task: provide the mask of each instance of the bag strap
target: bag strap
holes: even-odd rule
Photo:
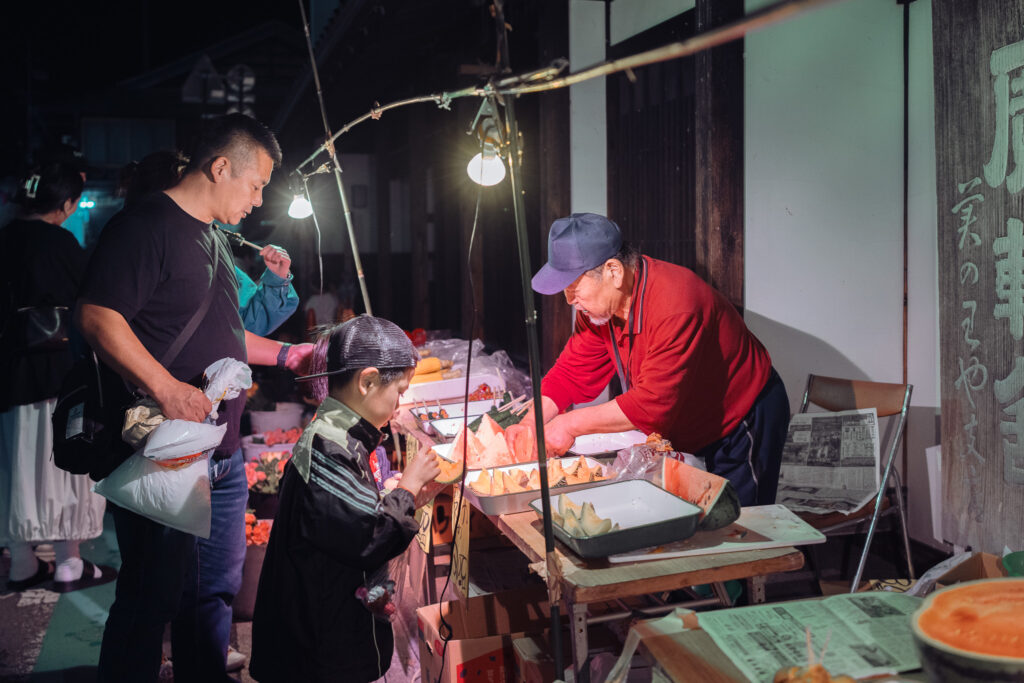
[[[166,367],[175,360],[187,342],[193,335],[211,305],[214,294],[219,261],[220,241],[218,234],[215,230],[212,234],[214,247],[213,260],[213,268],[209,288],[203,301],[174,342],[167,350],[161,359],[161,365]]]

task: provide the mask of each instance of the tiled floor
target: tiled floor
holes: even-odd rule
[[[76,683],[94,680],[103,628],[109,606],[113,600],[115,583],[61,595],[42,587],[20,593],[0,591],[0,682]],[[477,575],[482,588],[501,589],[508,580],[519,586],[528,573],[522,556],[513,550],[504,549],[491,556],[491,560],[472,560],[471,564],[492,569]],[[862,540],[855,537],[852,542],[845,539],[834,539],[816,549],[815,556],[824,580],[836,580],[852,574]],[[767,588],[768,601],[795,599],[818,594],[818,585],[810,571],[802,571],[771,578]],[[901,557],[891,533],[879,534],[866,574],[866,578],[895,578],[906,575],[902,563],[893,564],[891,558]],[[119,566],[119,560],[111,521],[108,514],[106,530],[100,538],[82,544],[82,555],[97,564]],[[418,680],[418,657],[414,651],[400,661],[397,656],[387,681]],[[941,553],[922,546],[915,548],[915,563],[919,572],[935,564],[945,556]],[[235,623],[232,643],[243,652],[249,652],[251,623]],[[0,587],[6,586],[8,561],[6,552],[0,573]],[[37,551],[44,560],[52,559],[52,550],[44,546]],[[420,569],[414,566],[405,579],[410,582]],[[244,668],[239,679],[245,683],[252,680]],[[418,605],[405,605],[410,612]]]

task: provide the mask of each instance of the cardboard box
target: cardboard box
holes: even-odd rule
[[[511,591],[421,607],[416,611],[420,654],[421,677],[423,681],[440,681],[454,683],[511,683],[514,669],[513,641],[527,633],[543,632],[550,624],[550,615],[545,590],[541,588]],[[444,651],[445,644],[440,635],[442,613],[453,634]],[[444,655],[442,672],[442,651]]]
[[[1001,557],[993,554],[981,552],[974,552],[972,556],[943,574],[936,579],[936,588],[940,588],[961,582],[989,578],[1007,577],[1007,572],[1003,566]]]

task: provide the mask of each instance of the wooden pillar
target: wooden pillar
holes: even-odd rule
[[[743,305],[744,247],[744,173],[743,40],[736,40],[725,45],[698,53],[695,57],[695,241],[696,271],[740,309]],[[697,33],[703,32],[743,16],[743,0],[696,0]]]
[[[539,215],[530,227],[538,233],[539,252],[533,260],[533,271],[537,270],[547,261],[547,236],[552,222],[558,218],[569,215],[571,209],[570,170],[569,89],[560,89],[539,95],[539,122],[538,159]],[[545,371],[551,367],[572,333],[572,312],[564,297],[536,295],[539,321],[541,364]],[[539,63],[546,64],[568,53],[569,15],[567,2],[544,2],[541,9],[539,42],[540,48]]]
[[[1024,115],[1020,110],[1024,72],[1024,0],[990,3],[932,0],[935,83],[935,124],[938,216],[941,393],[942,411],[943,536],[951,543],[1000,554],[1004,546],[1024,548],[1024,256],[1024,152],[1019,133]]]
[[[430,328],[432,318],[430,308],[431,266],[431,256],[429,240],[426,192],[427,194],[426,169],[432,161],[429,157],[425,120],[423,116],[407,115],[409,133],[409,215],[412,244],[412,254],[411,272],[413,286],[408,294],[411,298],[411,318],[413,327]]]
[[[377,297],[373,303],[375,310],[380,310],[385,317],[394,315],[392,278],[393,266],[390,221],[390,181],[392,173],[392,158],[389,152],[391,136],[384,130],[379,130],[375,143],[376,152],[374,161],[375,165],[377,218],[376,223],[378,252],[377,257],[376,282]]]

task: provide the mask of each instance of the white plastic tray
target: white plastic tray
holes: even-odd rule
[[[466,382],[464,377],[450,379],[411,385],[404,393],[400,400],[402,404],[421,402],[433,403],[436,399],[444,403],[450,399],[465,396]],[[480,375],[471,375],[469,386],[469,392],[473,394],[481,384],[487,384],[494,393],[499,396],[505,389],[505,380],[496,374],[482,374]]]
[[[623,432],[582,435],[576,438],[568,453],[579,455],[594,455],[606,453],[613,453],[636,444],[645,443],[646,435],[637,429]]]

